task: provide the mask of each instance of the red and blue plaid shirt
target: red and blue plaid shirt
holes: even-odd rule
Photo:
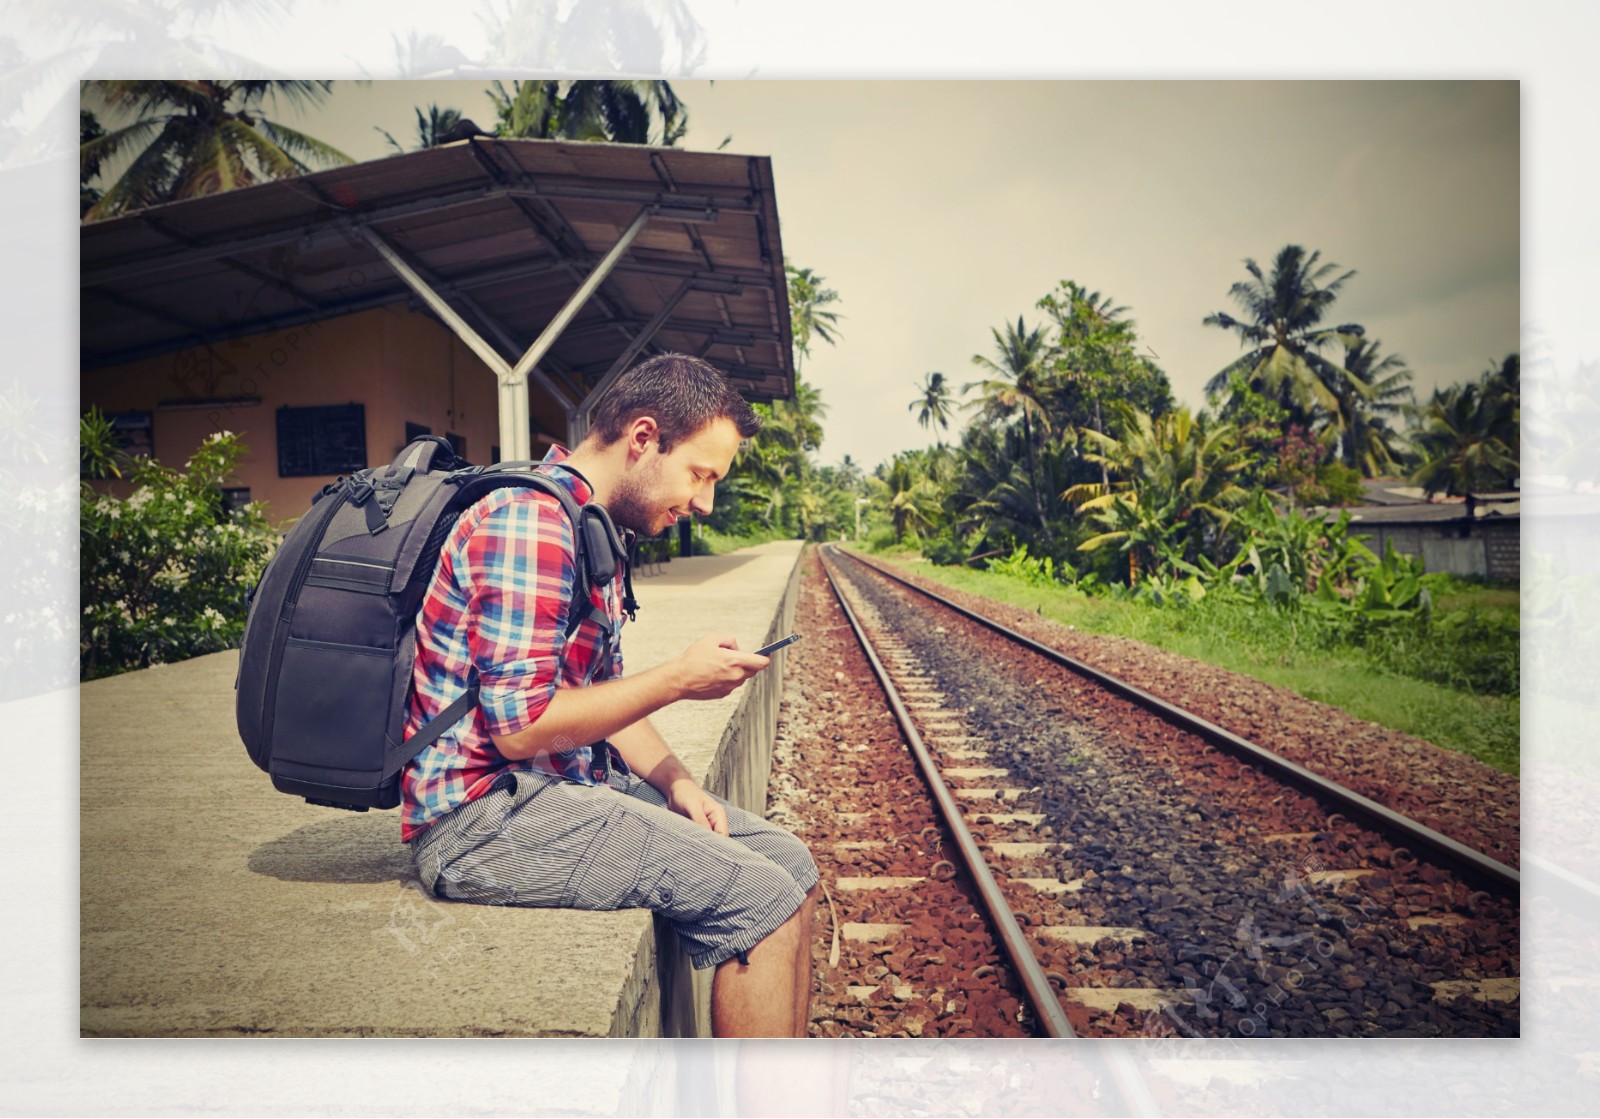
[[[564,637],[577,578],[573,530],[555,497],[531,488],[503,488],[479,500],[461,516],[443,548],[418,618],[413,692],[406,732],[408,738],[464,692],[475,676],[480,689],[477,707],[420,753],[402,772],[402,840],[408,842],[446,813],[488,791],[496,777],[509,766],[542,770],[580,783],[595,784],[606,766],[627,770],[613,748],[597,760],[589,745],[512,762],[499,752],[490,736],[510,734],[532,725],[542,715],[557,687],[577,687],[621,675],[622,577],[590,594],[610,623],[610,638],[596,617],[588,617],[569,638]],[[576,471],[555,467],[569,452],[556,445],[537,468],[566,486],[580,505],[590,500],[591,487]]]

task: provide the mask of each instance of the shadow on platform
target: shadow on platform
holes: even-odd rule
[[[286,881],[361,884],[401,883],[414,875],[410,853],[398,840],[398,825],[392,813],[364,817],[321,820],[257,847],[250,855],[248,864],[252,872]]]

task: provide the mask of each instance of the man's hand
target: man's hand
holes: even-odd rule
[[[728,832],[726,812],[723,806],[703,790],[691,778],[682,777],[672,782],[667,793],[668,808],[696,823],[708,828],[717,834],[726,836]]]
[[[749,678],[769,665],[772,658],[739,651],[736,639],[730,636],[712,634],[695,641],[675,661],[683,699],[718,699],[729,695]]]

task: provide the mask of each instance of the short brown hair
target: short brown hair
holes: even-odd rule
[[[731,419],[743,439],[757,433],[763,421],[716,368],[702,359],[677,353],[663,353],[644,360],[621,375],[596,407],[592,431],[606,447],[622,437],[628,424],[647,414],[657,422],[660,450],[665,454],[680,440],[691,437],[717,418]]]

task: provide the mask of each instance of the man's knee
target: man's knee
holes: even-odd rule
[[[786,871],[797,884],[809,891],[818,880],[819,872],[816,863],[805,843],[793,834],[779,830],[773,838],[774,849],[768,856]]]

